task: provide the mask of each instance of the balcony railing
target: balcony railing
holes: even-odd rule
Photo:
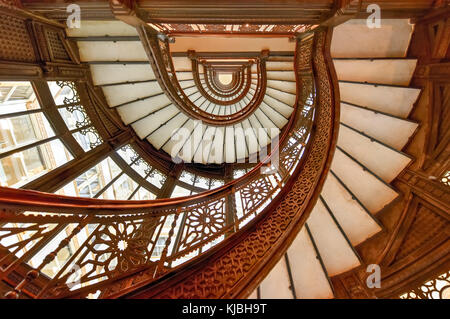
[[[297,81],[297,99],[292,116],[283,130],[278,144],[273,141],[270,154],[265,157],[247,174],[219,188],[188,197],[142,201],[120,201],[78,198],[38,192],[5,188],[0,189],[1,214],[0,243],[0,278],[13,287],[6,297],[16,298],[23,294],[32,298],[62,298],[79,297],[113,298],[132,293],[139,288],[144,297],[236,297],[250,293],[250,289],[287,247],[304,222],[316,198],[326,175],[337,133],[335,123],[337,105],[334,95],[335,79],[329,54],[330,30],[317,30],[297,42],[294,62]],[[187,281],[207,272],[215,279],[194,283]],[[224,262],[226,270],[215,268],[207,263]],[[169,78],[173,69],[168,68],[162,75]],[[192,288],[188,294],[179,285],[186,285]],[[169,61],[157,61],[160,65],[173,66]],[[206,291],[201,285],[215,288]],[[164,49],[167,42],[161,41],[160,46]],[[234,258],[229,257],[234,249]]]

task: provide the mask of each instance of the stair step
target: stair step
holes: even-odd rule
[[[193,79],[193,75],[192,72],[176,72],[176,74],[178,81],[183,80],[189,79]]]
[[[266,95],[268,95],[275,99],[276,99],[290,106],[293,106],[295,103],[296,99],[296,95],[280,91],[273,89],[268,87],[266,90]]]
[[[290,286],[289,274],[287,268],[285,258],[281,258],[279,262],[277,263],[269,274],[260,285],[260,289],[261,299],[293,299],[293,295]]]
[[[263,127],[267,129],[276,128],[278,128],[277,127],[271,118],[270,118],[259,108],[257,109],[256,109],[254,113],[259,120]]]
[[[394,87],[390,86],[362,84],[343,82],[339,82],[340,96],[341,101],[363,106],[399,117],[406,118],[409,114],[420,93],[420,89],[401,87]]]
[[[208,126],[205,131],[201,143],[200,147],[196,152],[194,155],[194,162],[206,164],[207,162],[211,147],[217,128],[212,126]]]
[[[103,85],[107,84],[124,82],[129,81],[137,81],[152,80],[156,79],[150,64],[144,65],[135,65],[105,64],[106,65],[97,64],[99,65],[91,64],[90,69],[92,76],[94,85]]]
[[[418,123],[378,112],[373,110],[355,105],[342,102],[341,105],[341,122],[354,128],[357,130],[362,132],[397,150],[401,150],[407,143],[418,127]]]
[[[369,213],[359,202],[332,173],[329,173],[321,193],[324,202],[326,202],[329,208],[333,213],[335,217],[354,247],[372,236],[382,230],[381,226],[374,216]]]
[[[172,57],[173,64],[176,71],[177,72],[183,72],[190,71],[192,74],[192,63],[190,59],[186,57]]]
[[[194,127],[194,120],[193,120],[189,118],[184,124],[176,129],[176,134],[174,131],[173,134],[174,134],[172,139],[168,140],[166,144],[162,146],[162,149],[169,154],[178,154],[183,145],[183,144],[190,135],[189,134],[193,131]]]
[[[236,159],[235,146],[234,126],[227,126],[225,129],[225,162],[230,163],[234,163]]]
[[[164,126],[155,131],[152,135],[147,138],[147,139],[156,149],[160,149],[166,141],[170,140],[172,133],[176,131],[180,127],[188,120],[188,117],[184,114],[180,112]]]
[[[267,80],[267,87],[268,87],[289,93],[294,94],[296,94],[296,82],[283,81],[273,80]]]
[[[261,146],[262,147],[263,147],[269,143],[268,137],[264,134],[258,134],[259,130],[263,127],[260,121],[254,112],[248,119],[251,125],[251,128],[254,130],[256,138],[260,147],[258,149],[259,151]]]
[[[212,150],[208,156],[210,157],[210,162],[212,158],[216,164],[220,164],[224,162],[224,148],[223,150],[224,143],[225,131],[224,127],[218,127],[214,138]]]
[[[128,124],[137,120],[152,112],[156,111],[165,105],[169,104],[170,102],[166,95],[162,94],[155,96],[146,100],[134,102],[123,106],[116,109],[121,117],[123,122],[128,125]]]
[[[348,126],[342,123],[339,130],[338,145],[341,148],[386,182],[389,183],[411,162],[411,157],[401,152],[391,148],[381,143],[374,139],[364,135]]]
[[[161,124],[167,121],[176,115],[179,111],[175,105],[172,104],[162,109],[157,111],[151,115],[146,117],[143,119],[136,122],[132,124],[132,126],[138,136],[142,139],[146,137],[150,133],[157,129]]]
[[[139,61],[148,62],[148,57],[140,41],[120,41],[116,42],[110,41],[78,41],[77,43],[79,50],[81,61],[85,62],[98,61]]]
[[[369,28],[366,19],[353,19],[336,27],[333,32],[331,47],[331,53],[332,57],[354,58],[359,57],[368,58],[383,57],[405,57],[409,44],[413,29],[413,25],[409,23],[408,19],[382,19],[380,28]]]
[[[248,132],[246,135],[247,145],[249,149],[250,150],[248,150],[250,154],[254,154],[258,152],[260,148],[256,137],[253,132],[250,121],[246,118],[242,123],[242,125],[244,129],[244,131]]]
[[[396,191],[373,173],[366,168],[365,168],[353,158],[346,153],[343,152],[341,148],[337,147],[332,163],[331,168],[338,177],[363,204],[373,215],[382,209],[382,208],[394,200],[398,195]]]
[[[208,126],[203,124],[196,123],[197,125],[191,135],[188,139],[183,146],[182,150],[179,152],[179,156],[184,162],[188,163],[192,162],[192,160],[195,154],[199,148],[199,144],[201,144],[201,141]]]
[[[267,105],[274,109],[281,114],[286,118],[289,118],[290,115],[293,111],[293,107],[274,98],[270,96],[266,95],[265,96],[263,100]]]
[[[311,237],[317,245],[317,249],[319,252],[329,276],[334,276],[350,270],[360,265],[360,260],[353,248],[321,200],[318,200],[307,221],[307,224],[311,232]]]
[[[255,289],[248,297],[247,299],[258,299],[258,292],[257,290],[259,289]]]
[[[126,84],[114,86],[103,87],[102,89],[109,106],[116,106],[127,102],[136,100],[148,96],[157,94],[162,92],[161,88],[158,82],[150,82],[146,83]],[[124,94],[125,91],[128,94]]]
[[[417,59],[334,59],[333,61],[339,81],[367,82],[371,83],[397,85],[408,86],[414,72],[417,63]]]
[[[81,28],[67,28],[66,30],[68,37],[82,37],[105,36],[138,36],[137,29],[119,20],[109,21],[106,20],[98,21],[83,20]]]
[[[270,118],[273,123],[275,123],[278,128],[282,128],[288,121],[286,118],[274,109],[265,103],[263,101],[260,106],[260,109]]]
[[[287,251],[292,274],[293,282],[295,287],[296,297],[300,299],[322,299],[333,298],[333,291],[325,269],[321,263],[320,257],[317,252],[305,227],[303,227]]]
[[[266,70],[272,71],[272,70],[276,71],[280,71],[284,70],[288,71],[292,71],[294,70],[294,66],[293,61],[272,61],[268,60],[270,61],[266,61]]]
[[[184,91],[185,95],[190,96],[188,95],[193,95],[193,94],[198,92],[198,90],[196,86],[195,86],[188,88],[184,89]]]
[[[245,137],[245,132],[244,132],[242,127],[239,122],[239,124],[234,125],[235,137],[236,160],[238,163],[239,161],[240,160],[245,160],[246,157],[248,157],[248,153],[247,148],[248,148],[247,143]]]
[[[281,71],[267,71],[267,79],[270,80],[281,80],[292,81],[296,81],[295,74],[295,72]]]

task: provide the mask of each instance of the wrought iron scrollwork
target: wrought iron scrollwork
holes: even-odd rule
[[[71,81],[57,81],[56,83],[61,89],[65,89],[63,88],[66,87],[70,89],[72,93],[72,97],[70,98],[66,97],[65,96],[63,101],[64,105],[69,106],[77,104],[81,103],[80,102],[80,98],[77,91],[75,87],[75,83]]]
[[[421,285],[414,288],[400,295],[400,299],[450,299],[450,270],[432,279],[425,282]]]
[[[22,293],[34,298],[87,297],[100,291],[100,298],[118,297],[136,287],[151,284],[194,258],[204,258],[204,252],[213,250],[220,257],[209,260],[204,268],[193,272],[191,281],[184,279],[172,284],[163,292],[153,291],[155,297],[186,297],[185,291],[190,291],[189,297],[203,297],[206,290],[209,297],[234,297],[249,278],[255,265],[267,260],[277,250],[286,248],[283,235],[285,231],[295,233],[316,186],[326,173],[326,164],[334,133],[334,107],[331,82],[323,54],[326,32],[320,31],[316,36],[302,41],[316,41],[317,58],[314,62],[318,71],[315,81],[305,81],[303,90],[298,89],[297,102],[294,112],[271,155],[243,176],[215,189],[189,197],[149,201],[117,201],[75,198],[29,191],[3,188],[0,196],[2,225],[0,229],[0,258],[6,266],[0,270],[0,276],[6,281],[13,272],[22,276],[7,297],[16,297]],[[279,151],[279,170],[272,170],[267,174],[261,174],[261,169]],[[242,236],[240,241],[228,248],[227,239],[234,234]],[[251,231],[239,232],[245,223]],[[312,131],[313,119],[317,128]],[[304,47],[313,51],[313,45]],[[281,191],[289,184],[287,192]],[[152,170],[150,174],[157,174],[157,170]],[[314,82],[320,83],[316,90]],[[300,47],[297,43],[297,54]]]
[[[263,51],[259,59],[258,68],[258,83],[256,91],[252,99],[245,108],[233,114],[227,115],[219,115],[206,112],[194,104],[184,92],[178,81],[172,60],[168,41],[167,37],[159,37],[157,33],[151,28],[147,26],[142,26],[139,30],[144,40],[143,44],[146,49],[149,59],[157,79],[161,87],[169,98],[180,110],[194,118],[215,126],[223,126],[235,123],[246,118],[251,115],[260,104],[264,97],[266,89],[266,76],[265,61],[268,57],[267,51]]]
[[[96,147],[101,145],[103,143],[103,139],[100,136],[96,129],[92,126],[89,127],[81,130],[80,129],[80,134],[81,134],[87,137],[89,141],[89,145],[90,149],[92,149]]]

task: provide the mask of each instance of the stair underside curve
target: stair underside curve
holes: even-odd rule
[[[333,288],[330,277],[344,273],[364,264],[354,248],[384,229],[376,214],[400,195],[390,184],[402,170],[411,163],[412,158],[401,151],[419,126],[407,118],[420,93],[419,89],[408,87],[416,65],[416,59],[405,58],[413,28],[407,20],[384,20],[381,29],[366,29],[365,20],[351,20],[334,29],[331,51],[339,83],[341,106],[339,135],[335,154],[320,197],[306,224],[286,254],[249,298],[334,298]]]
[[[324,53],[331,34],[323,32],[316,32],[315,59],[314,63],[320,68],[317,75],[318,80],[322,85],[317,91],[319,96],[316,108],[316,131],[311,137],[309,149],[305,153],[303,163],[297,167],[285,186],[282,194],[283,198],[281,202],[274,201],[241,232],[231,236],[214,250],[202,257],[187,270],[181,268],[175,271],[174,275],[148,285],[146,283],[152,275],[144,272],[133,282],[133,291],[122,297],[131,298],[240,298],[247,296],[256,286],[262,278],[261,273],[269,270],[287,248],[303,225],[322,184],[329,166],[336,139],[337,129],[335,119],[339,106],[333,98],[333,85],[327,69],[331,62]],[[115,292],[115,286],[119,287],[122,292],[127,290],[127,280],[114,283],[110,288],[111,294],[106,293],[105,297],[117,297],[121,295]],[[217,280],[205,280],[205,278],[217,278]]]
[[[81,61],[89,63],[94,85],[100,86],[112,112],[117,112],[124,124],[132,127],[140,139],[147,141],[156,149],[188,163],[214,164],[231,163],[243,161],[263,150],[288,122],[293,110],[296,94],[295,75],[293,61],[275,61],[272,56],[265,62],[267,80],[264,98],[254,112],[232,125],[224,126],[217,126],[206,123],[200,124],[181,109],[167,95],[167,90],[163,90],[158,74],[148,61],[147,51],[138,37],[138,31],[120,21],[109,22],[107,28],[97,21],[87,21],[80,30],[68,29],[68,35],[75,38],[80,52]],[[190,102],[201,111],[223,117],[244,110],[246,105],[251,102],[258,88],[257,70],[254,63],[251,69],[252,74],[249,91],[237,102],[226,107],[213,103],[203,96],[195,84],[191,60],[187,57],[172,57],[173,66],[179,85]],[[121,37],[136,37],[136,40],[121,40]],[[205,86],[205,79],[201,71],[200,80]],[[174,135],[183,135],[177,139],[170,139]],[[238,143],[239,139],[244,139],[244,143]],[[113,42],[107,37],[115,37]]]

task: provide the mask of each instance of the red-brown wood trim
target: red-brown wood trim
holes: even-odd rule
[[[198,68],[198,63],[194,58],[192,61],[192,69],[194,81],[201,94],[209,101],[215,104],[227,106],[225,105],[231,105],[236,103],[242,99],[248,92],[251,82],[251,74],[250,67],[247,68],[247,72],[246,81],[238,81],[239,85],[231,94],[227,95],[228,96],[238,93],[242,88],[244,82],[247,84],[241,93],[231,100],[225,101],[219,100],[210,95],[204,88],[200,80]],[[216,90],[211,88],[207,79],[206,74],[205,75],[205,81],[207,84],[208,88],[216,94],[219,95]],[[245,74],[241,71],[242,75],[240,78],[244,78]]]
[[[146,286],[142,283],[134,283],[128,290],[128,295],[123,295],[125,291],[121,291],[107,296],[111,298],[122,296],[126,298],[166,298],[170,297],[195,298],[245,298],[253,291],[283,255],[300,230],[310,213],[320,193],[329,169],[337,139],[339,118],[339,97],[330,97],[329,105],[323,100],[327,93],[318,98],[323,105],[318,107],[317,122],[305,156],[279,195],[280,200],[271,202],[266,209],[241,231],[230,236],[226,241],[190,262],[183,267],[179,267],[163,278]],[[233,260],[229,259],[231,272],[235,269],[241,269],[245,274],[230,285],[223,283],[227,288],[224,294],[216,292],[215,286],[228,277],[226,268],[218,276],[217,283],[213,280],[199,279],[213,276],[223,262],[227,263],[228,258],[235,252],[240,251],[245,255],[246,241],[255,245],[261,240],[258,236],[263,229],[275,225],[279,220],[274,216],[284,213],[289,209],[285,202],[298,186],[308,187],[301,182],[306,176],[308,169],[312,169],[311,163],[320,159],[321,164],[311,191],[302,201],[304,205],[300,206],[292,220],[283,219],[285,227],[275,243],[271,243],[270,250],[261,256],[248,257],[258,259],[257,263],[249,269],[245,269],[245,264],[233,264]],[[322,74],[316,81],[327,81],[331,93],[339,87],[329,52],[332,28],[327,32],[321,31],[324,38],[322,44],[323,52],[315,52],[322,55],[328,70],[324,70],[320,66],[318,72]],[[326,152],[323,157],[317,158],[318,152]],[[326,140],[322,139],[325,135],[329,136]],[[324,115],[329,112],[329,119]],[[329,73],[324,76],[323,71]],[[276,237],[276,233],[269,233]],[[199,285],[203,287],[196,290]],[[320,91],[320,83],[317,90]],[[139,287],[138,291],[132,292]]]

